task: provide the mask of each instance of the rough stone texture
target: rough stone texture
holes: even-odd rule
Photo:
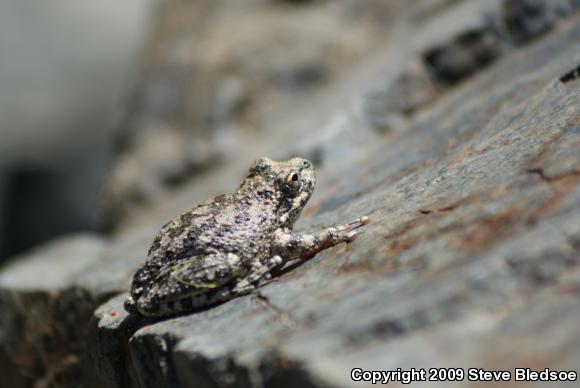
[[[98,305],[107,299],[107,295],[95,293],[77,281],[79,274],[84,272],[100,255],[105,245],[103,240],[86,234],[60,240],[40,247],[26,256],[15,258],[5,266],[0,275],[0,365],[3,386],[18,387],[30,386],[34,383],[40,387],[49,386],[67,386],[80,383],[80,367],[83,357],[87,354],[84,338],[88,331],[88,326],[79,322],[87,322]]]
[[[577,370],[580,362],[580,152],[580,92],[578,70],[580,59],[580,15],[557,23],[548,34],[522,47],[514,48],[455,85],[421,95],[420,104],[407,115],[401,130],[381,134],[373,123],[385,123],[380,105],[364,106],[379,80],[389,86],[402,74],[412,74],[407,85],[420,91],[425,69],[405,67],[430,48],[453,40],[461,31],[435,33],[436,21],[416,33],[425,40],[413,44],[417,52],[408,53],[395,45],[383,56],[319,97],[318,103],[299,106],[271,121],[271,132],[255,134],[236,154],[236,160],[202,174],[131,220],[109,242],[98,241],[82,249],[69,242],[56,243],[62,254],[45,247],[0,272],[1,308],[9,313],[0,320],[0,369],[15,388],[36,383],[109,387],[197,386],[202,387],[339,387],[363,385],[350,381],[351,368],[382,369],[449,366],[506,369],[521,367]],[[258,292],[207,310],[157,322],[128,316],[121,306],[133,272],[142,261],[153,235],[166,220],[212,195],[236,188],[251,160],[260,154],[282,159],[293,153],[317,157],[319,186],[296,229],[316,229],[366,214],[372,219],[356,242],[331,248],[288,272]],[[50,333],[43,336],[34,311],[71,337]],[[66,311],[75,316],[74,330],[67,331],[58,317]],[[77,264],[55,265],[56,257],[83,257]],[[461,2],[455,10],[464,13],[478,2]],[[76,290],[90,297],[85,309],[81,304],[85,297],[66,297]],[[57,357],[45,339],[59,343]],[[95,310],[97,301],[118,294]],[[41,298],[30,301],[31,287]],[[413,386],[447,386],[432,382]],[[467,380],[458,386],[472,386]],[[439,23],[448,23],[443,14]],[[38,273],[46,274],[39,283]]]
[[[575,79],[563,83],[560,78],[578,66],[580,47],[580,26],[578,17],[561,26],[546,39],[514,53],[419,114],[407,130],[367,142],[365,155],[320,169],[321,186],[301,226],[307,229],[367,213],[372,219],[357,242],[329,249],[252,295],[200,312],[158,322],[131,323],[121,308],[122,295],[99,308],[93,330],[112,340],[93,343],[93,352],[106,371],[115,369],[110,354],[122,355],[125,374],[104,373],[107,386],[122,386],[128,381],[139,386],[160,386],[321,387],[360,386],[349,379],[351,368],[380,369],[441,366],[510,369],[516,367],[576,369],[580,358],[580,331],[576,328],[580,313],[580,188],[579,181],[580,89]],[[370,129],[356,128],[348,116],[341,125],[350,131]],[[445,386],[434,382],[423,386]]]

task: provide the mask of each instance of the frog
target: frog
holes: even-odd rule
[[[263,156],[253,162],[245,179],[233,193],[216,196],[187,211],[165,224],[154,238],[145,261],[134,274],[129,295],[124,304],[125,309],[130,313],[146,317],[162,317],[191,312],[213,306],[250,293],[274,280],[272,276],[288,264],[305,261],[315,256],[318,252],[344,242],[352,242],[359,234],[359,228],[369,222],[369,218],[364,216],[346,224],[330,227],[315,233],[298,233],[293,231],[294,225],[313,193],[316,182],[316,174],[313,164],[306,159],[298,157],[278,162]]]

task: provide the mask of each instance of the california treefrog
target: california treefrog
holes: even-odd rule
[[[357,235],[356,229],[368,222],[368,217],[362,217],[348,224],[329,228],[314,234],[296,234],[291,229],[314,190],[316,178],[312,163],[302,158],[295,158],[282,162],[276,162],[268,158],[260,158],[254,162],[246,178],[234,193],[217,196],[182,214],[163,226],[151,245],[146,262],[138,269],[133,279],[130,296],[125,303],[126,310],[146,316],[165,316],[193,310],[225,301],[251,292],[271,278],[271,272],[284,266],[288,261],[308,259],[318,252],[339,243],[353,240]]]

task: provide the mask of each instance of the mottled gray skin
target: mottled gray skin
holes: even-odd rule
[[[346,225],[330,228],[315,234],[297,234],[292,231],[293,225],[312,194],[316,181],[315,173],[311,162],[298,157],[284,162],[275,162],[268,158],[261,158],[254,162],[247,177],[234,193],[217,196],[182,214],[165,225],[155,238],[149,250],[147,260],[137,271],[133,279],[130,296],[125,303],[126,309],[130,312],[152,317],[165,316],[216,304],[253,291],[271,277],[271,271],[281,267],[290,260],[304,260],[324,249],[339,243],[353,240],[357,234],[355,229],[367,223],[369,218],[363,217]]]

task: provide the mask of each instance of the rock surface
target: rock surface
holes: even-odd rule
[[[36,382],[41,386],[134,387],[184,386],[209,387],[335,387],[364,386],[350,379],[351,369],[383,370],[442,367],[512,370],[519,367],[577,370],[580,362],[580,145],[580,15],[574,15],[552,27],[552,32],[522,47],[513,48],[485,68],[447,89],[431,91],[433,98],[405,117],[406,123],[400,130],[383,133],[372,124],[382,121],[380,108],[365,109],[364,103],[381,73],[369,67],[322,98],[330,108],[306,107],[272,127],[272,134],[253,137],[253,144],[240,148],[237,160],[202,174],[133,220],[112,239],[57,243],[60,254],[45,246],[0,272],[0,294],[4,310],[13,315],[0,323],[0,366],[14,388]],[[371,222],[356,241],[331,248],[289,271],[257,293],[202,311],[156,322],[128,316],[121,306],[132,274],[141,261],[155,232],[168,218],[216,193],[235,189],[250,161],[259,153],[281,159],[293,151],[319,157],[319,185],[297,228],[307,230],[368,214]],[[72,336],[47,335],[43,338],[64,338],[61,352],[57,356],[36,334],[40,328],[17,324],[37,319],[17,306],[38,306],[52,326]],[[52,269],[58,256],[79,257],[78,265],[63,265],[55,280],[34,283],[41,267]],[[65,311],[72,312],[75,324],[71,330],[57,318]],[[396,80],[410,62],[402,60],[389,79]],[[445,382],[424,382],[414,386],[447,386]],[[411,61],[425,51],[426,43],[410,56]],[[512,381],[509,386],[546,386]],[[39,300],[25,300],[32,287]],[[76,289],[83,297],[68,297]],[[467,379],[455,386],[472,386]],[[96,309],[98,302],[113,297]]]
[[[105,242],[98,238],[86,235],[81,235],[59,240],[43,246],[26,256],[16,258],[5,266],[0,274],[0,368],[3,386],[24,387],[36,384],[40,387],[77,384],[81,382],[79,372],[83,357],[87,354],[84,338],[88,332],[87,322],[98,305],[107,299],[107,294],[94,292],[77,280],[80,274],[86,272],[88,267],[97,260],[105,246]]]

